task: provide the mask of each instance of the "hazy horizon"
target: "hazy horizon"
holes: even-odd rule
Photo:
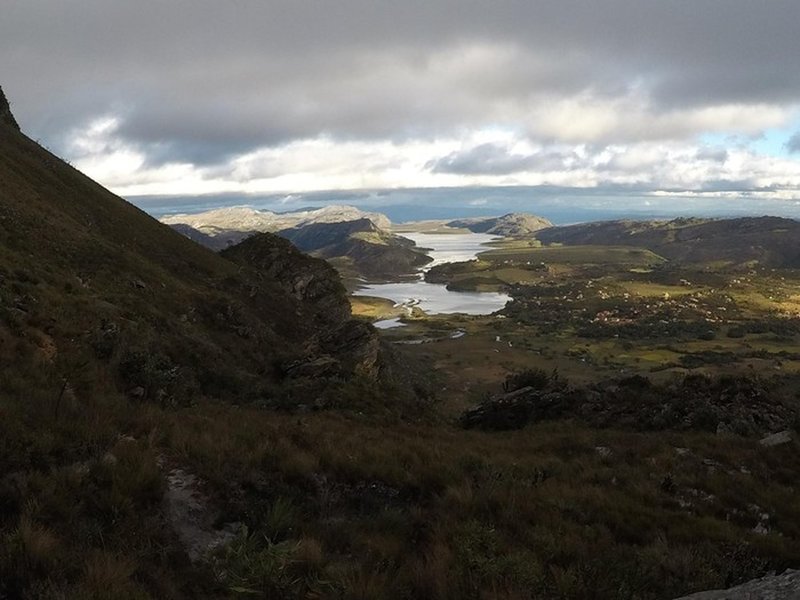
[[[557,225],[615,219],[667,219],[685,217],[732,218],[747,216],[777,216],[800,219],[800,202],[778,200],[747,204],[730,200],[724,203],[708,198],[692,199],[684,198],[682,203],[669,196],[657,197],[637,195],[609,196],[585,193],[579,196],[571,190],[539,190],[529,187],[469,188],[325,191],[302,194],[243,195],[239,194],[223,194],[203,196],[148,196],[127,198],[135,205],[158,218],[173,214],[202,212],[218,208],[244,206],[276,212],[291,212],[337,204],[354,206],[363,210],[380,212],[396,223],[420,220],[454,219],[464,217],[495,216],[512,212],[523,212],[545,217]]]

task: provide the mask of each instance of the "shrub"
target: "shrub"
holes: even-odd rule
[[[530,387],[537,390],[541,390],[546,388],[558,378],[556,372],[551,375],[541,369],[533,368],[511,374],[507,376],[503,385],[503,390],[508,393],[521,389],[525,387]]]

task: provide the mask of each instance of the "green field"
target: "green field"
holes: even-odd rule
[[[663,263],[664,259],[648,250],[640,248],[604,246],[521,247],[515,247],[511,246],[487,251],[478,255],[481,259],[495,262],[502,261],[512,261],[516,263],[536,263],[543,262],[547,264],[589,265],[594,264],[607,265],[611,264],[645,266]]]

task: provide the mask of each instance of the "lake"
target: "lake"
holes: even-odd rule
[[[492,292],[465,292],[448,290],[444,284],[435,284],[424,281],[424,272],[433,266],[450,262],[457,262],[475,259],[478,253],[486,250],[485,244],[496,237],[488,234],[446,234],[402,233],[403,236],[413,240],[421,248],[430,249],[429,254],[434,260],[420,270],[419,280],[410,282],[373,284],[366,285],[355,291],[353,295],[375,296],[389,299],[397,304],[411,308],[416,306],[428,314],[459,313],[473,315],[490,314],[503,308],[510,298],[507,294]],[[403,326],[396,318],[374,323],[380,328]]]

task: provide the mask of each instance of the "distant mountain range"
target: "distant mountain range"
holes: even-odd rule
[[[391,225],[390,220],[383,214],[372,212],[366,212],[351,206],[341,205],[332,205],[327,207],[282,213],[260,210],[244,206],[221,208],[193,214],[178,214],[162,217],[161,222],[170,225],[186,225],[202,233],[215,238],[217,244],[224,243],[223,247],[237,242],[255,232],[274,232],[316,223],[333,223],[363,219],[368,219],[379,228],[388,229]]]
[[[416,249],[413,241],[386,231],[392,225],[388,218],[380,213],[366,212],[350,206],[330,206],[318,209],[310,209],[287,213],[276,213],[244,207],[224,208],[191,215],[174,215],[161,220],[192,240],[218,252],[259,232],[273,232],[293,242],[299,249],[330,261],[345,275],[372,280],[393,279],[411,273],[431,260],[423,251]]]

